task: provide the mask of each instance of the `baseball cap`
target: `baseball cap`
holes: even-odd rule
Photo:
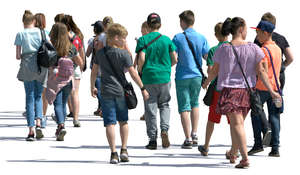
[[[275,25],[268,21],[262,20],[261,20],[257,26],[258,27],[250,27],[253,29],[265,31],[269,33],[272,33],[275,28]]]
[[[94,30],[98,33],[100,33],[104,31],[104,27],[102,21],[96,21],[95,23],[90,26],[94,26]]]
[[[159,15],[156,13],[150,13],[152,14],[148,15],[147,19],[147,23],[150,24],[161,23],[161,19]]]

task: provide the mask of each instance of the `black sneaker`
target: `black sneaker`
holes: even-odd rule
[[[35,128],[36,134],[36,139],[42,139],[44,136],[42,132],[42,130],[40,126],[38,126]]]
[[[119,162],[119,158],[117,152],[113,152],[111,153],[110,162],[112,164],[118,164]]]
[[[279,150],[272,149],[270,153],[269,154],[270,157],[280,157]]]
[[[26,137],[26,141],[34,141],[34,134],[28,134],[27,139]]]
[[[127,149],[121,149],[120,154],[120,161],[123,162],[129,162],[128,154]]]
[[[192,145],[192,141],[186,140],[185,140],[181,147],[181,148],[186,149],[192,149],[193,143]]]
[[[64,137],[66,134],[67,133],[64,127],[58,127],[57,131],[56,129],[56,135],[55,133],[56,137],[56,140],[59,141],[64,141]]]
[[[269,129],[270,130],[266,130],[268,131],[264,134],[262,142],[262,145],[266,147],[269,147],[271,142],[272,134],[271,130]]]
[[[148,144],[149,145],[144,146],[147,148],[145,149],[156,150],[157,148],[157,141],[155,140],[156,141],[152,141],[150,140]]]
[[[71,112],[66,116],[69,118],[74,118],[74,116],[72,112]]]
[[[258,146],[254,145],[250,151],[249,150],[248,155],[253,155],[260,152],[264,151],[263,146]]]

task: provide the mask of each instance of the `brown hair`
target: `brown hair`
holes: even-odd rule
[[[246,24],[245,20],[243,18],[239,17],[236,17],[232,19],[231,18],[227,18],[224,22],[222,26],[221,33],[224,36],[226,36],[230,34],[235,35],[240,27],[244,27]]]
[[[83,35],[81,31],[77,26],[73,20],[72,16],[68,15],[64,15],[64,17],[61,22],[65,24],[67,27],[68,31],[72,31],[73,32],[79,37],[82,42],[83,40]]]
[[[57,14],[54,19],[54,21],[55,23],[60,22],[62,22],[63,17],[64,19],[64,14],[62,13],[58,14]]]
[[[108,42],[112,41],[115,36],[117,36],[126,37],[128,34],[128,32],[125,27],[117,23],[113,23],[115,24],[110,25],[107,31],[107,40]]]
[[[24,25],[29,25],[33,23],[34,21],[34,15],[30,12],[32,11],[26,10],[25,11],[23,15],[22,22],[23,20]]]
[[[149,28],[148,23],[147,25],[147,21],[146,21],[144,22],[143,22],[141,27],[144,28],[148,30]]]
[[[187,10],[183,12],[179,15],[180,20],[181,20],[186,24],[189,26],[193,25],[195,21],[194,13],[190,10]]]
[[[46,26],[46,19],[44,14],[42,13],[39,13],[35,14],[35,21],[36,19],[35,27],[37,27],[41,29],[44,29]]]
[[[57,21],[52,27],[50,34],[50,38],[51,42],[55,48],[59,56],[67,56],[72,45],[69,38],[67,27],[65,24],[58,22]]]
[[[261,20],[263,20],[271,22],[275,27],[276,25],[276,17],[269,12],[265,13],[262,17]]]
[[[110,27],[108,26],[114,23],[112,17],[108,16],[107,16],[103,18],[103,24],[105,28],[106,28]]]

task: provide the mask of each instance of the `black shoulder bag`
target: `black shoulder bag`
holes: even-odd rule
[[[106,58],[110,65],[112,69],[115,76],[121,84],[123,88],[124,92],[124,94],[126,102],[128,109],[132,109],[136,108],[138,102],[137,99],[135,92],[131,83],[127,81],[124,73],[122,71],[122,74],[118,74],[118,72],[114,66],[109,58],[108,54],[107,53],[107,49],[108,48],[104,47],[104,51]]]
[[[258,116],[260,116],[261,120],[262,120],[263,128],[268,129],[266,128],[270,128],[269,125],[269,123],[266,117],[260,97],[260,96],[256,90],[251,88],[250,88],[249,84],[242,67],[239,61],[237,53],[235,48],[230,41],[230,45],[231,45],[235,56],[237,60],[237,62],[240,68],[245,81],[247,85],[247,88],[249,92],[250,96],[250,101],[251,115]]]
[[[199,70],[202,76],[202,80],[201,85],[204,83],[207,78],[207,77],[203,72],[202,68],[198,61],[196,59],[196,54],[193,48],[193,46],[191,42],[188,38],[185,32],[182,33],[184,34],[187,41],[190,49],[193,55],[195,63],[196,63],[197,67]]]
[[[46,40],[46,38],[45,31],[42,29],[40,29],[42,38],[41,46],[38,51],[37,56],[37,63],[39,71],[40,73],[41,71],[41,66],[44,67],[48,68],[56,64],[57,62],[57,53],[55,49],[51,43]]]
[[[282,91],[280,88],[279,83],[278,85],[278,80],[276,75],[274,66],[273,61],[273,59],[269,49],[267,47],[263,47],[267,50],[270,57],[270,59],[273,71],[273,74],[275,78],[276,84],[277,89],[281,97],[282,102],[282,106],[279,108],[277,108],[277,109],[279,113],[283,113],[284,109],[283,97],[281,96],[283,96]]]

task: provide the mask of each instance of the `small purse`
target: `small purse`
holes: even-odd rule
[[[210,106],[212,102],[213,96],[217,83],[217,78],[216,78],[213,83],[210,84],[203,99],[203,101],[206,106]]]

